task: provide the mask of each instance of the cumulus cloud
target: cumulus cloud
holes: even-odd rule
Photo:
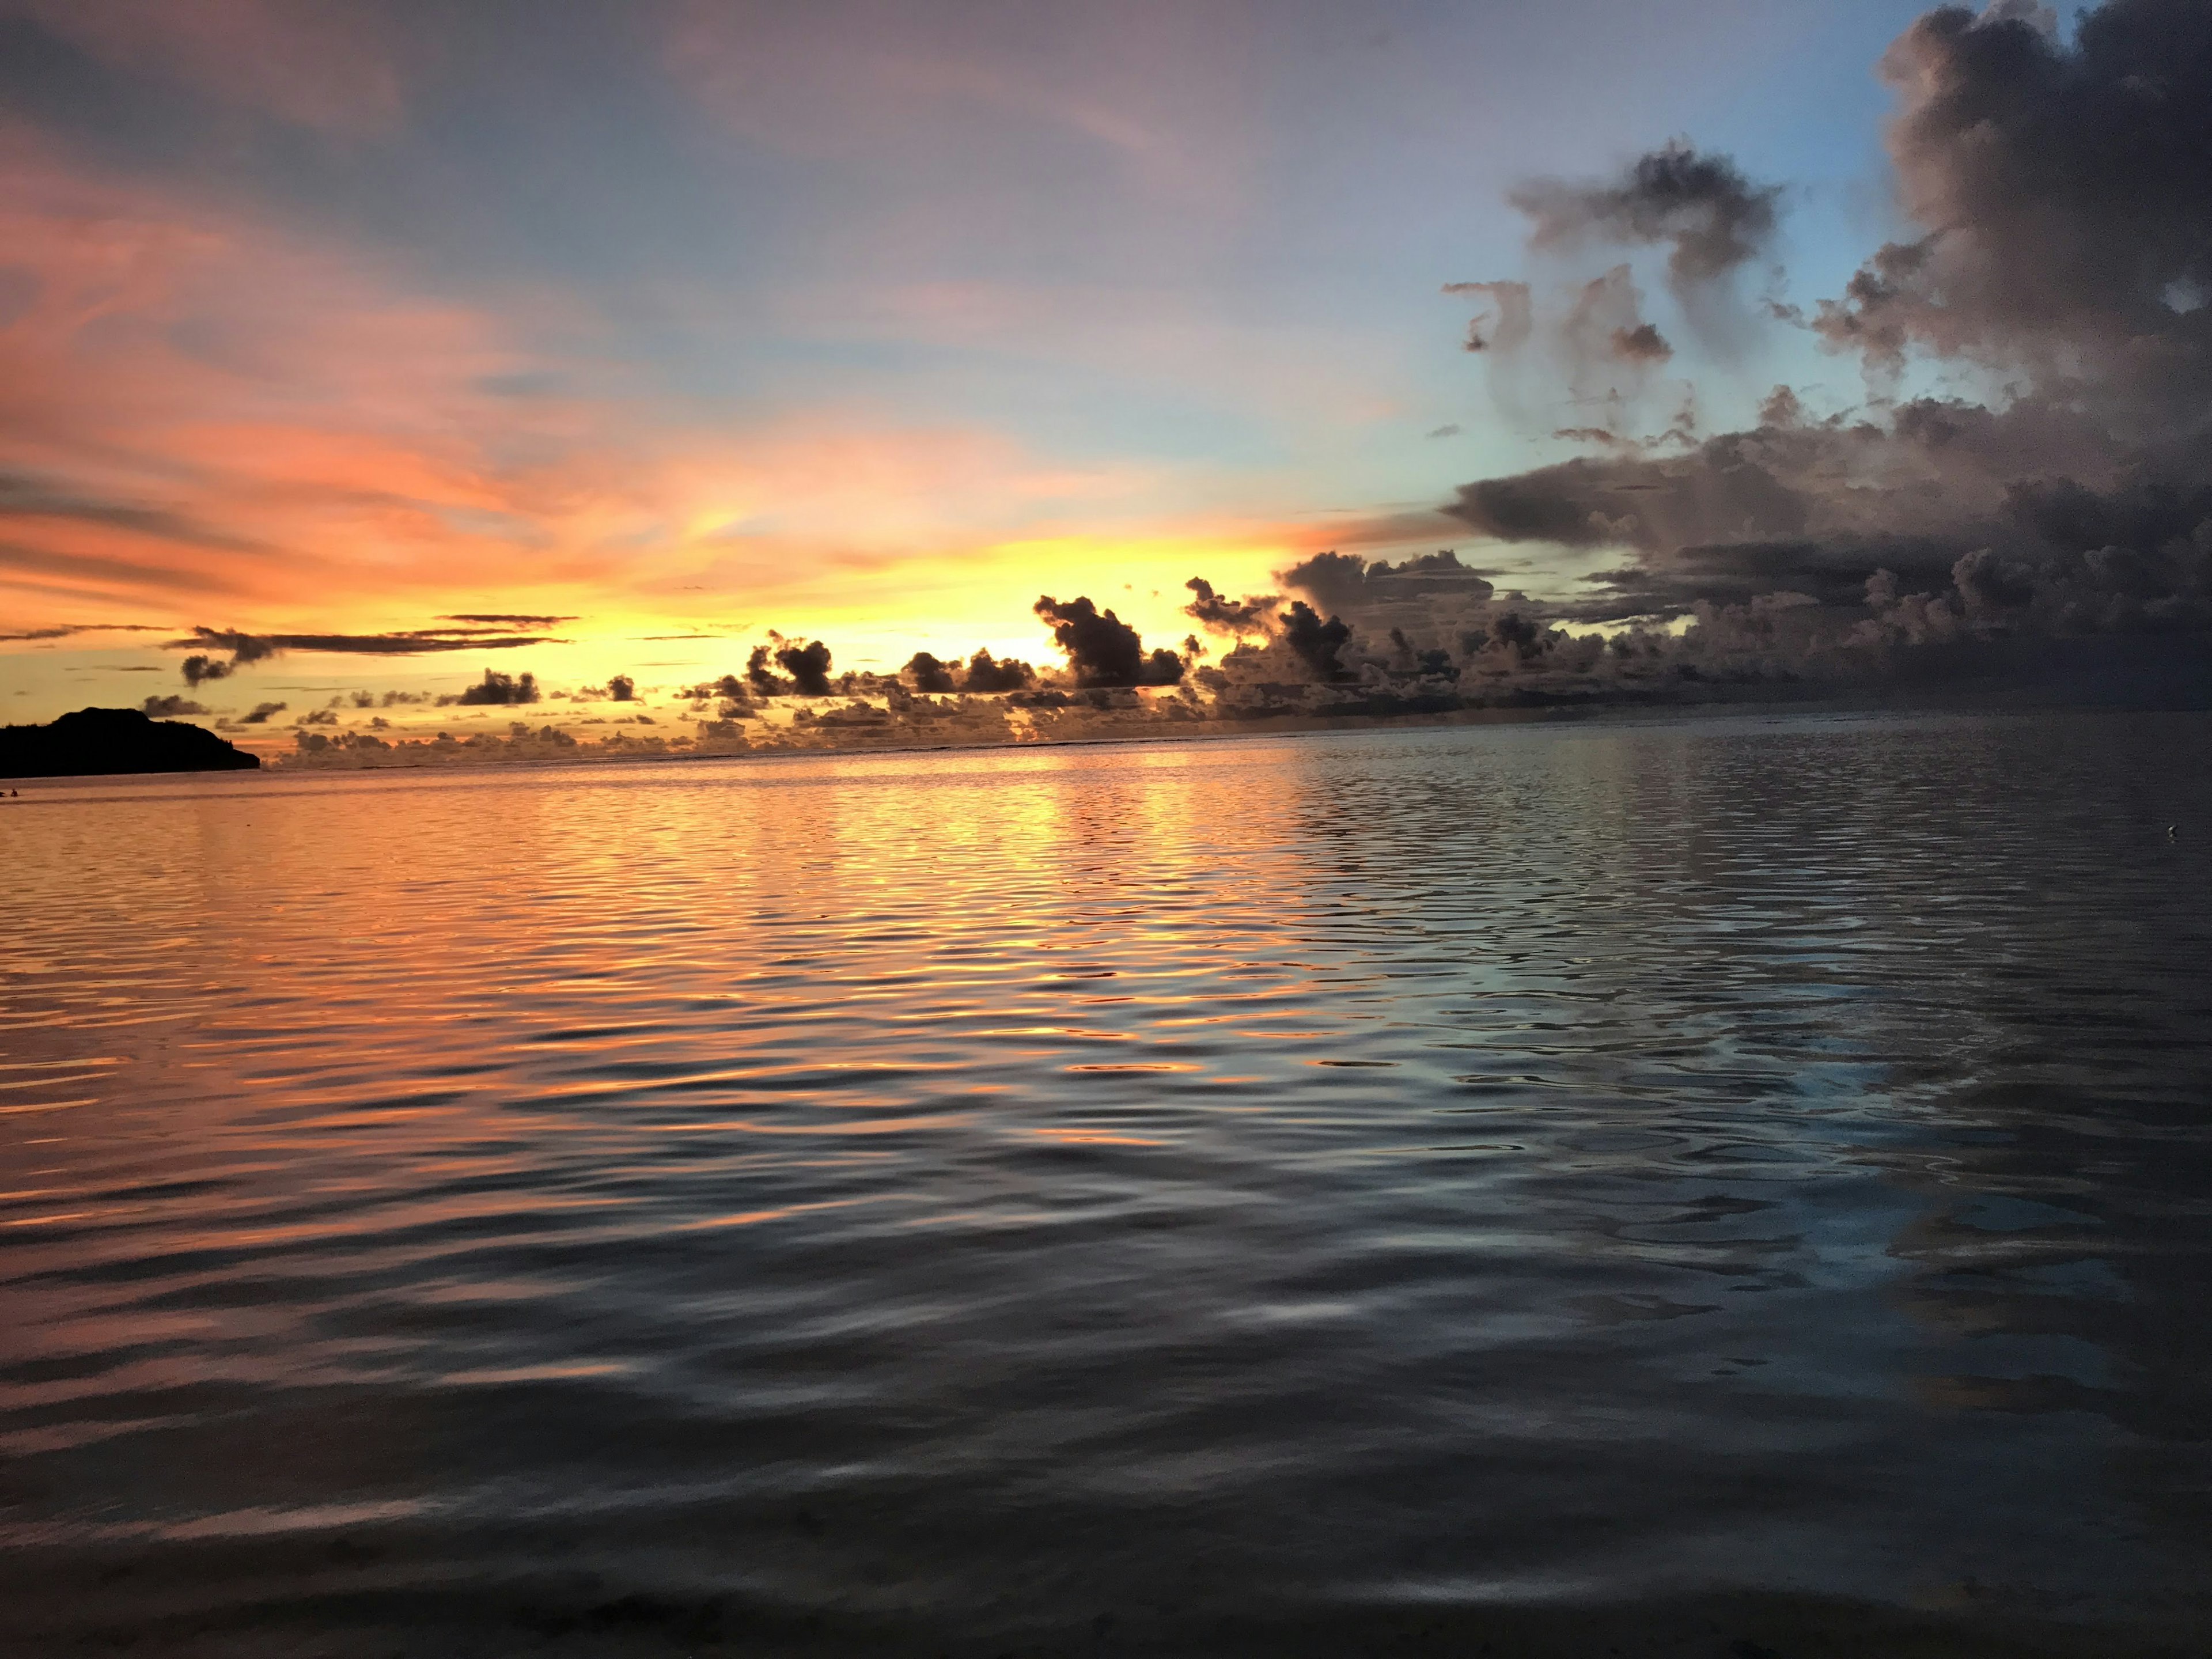
[[[1035,613],[1052,626],[1054,641],[1066,654],[1077,686],[1106,688],[1173,684],[1182,680],[1186,664],[1176,652],[1162,647],[1146,653],[1138,630],[1121,621],[1111,609],[1101,612],[1087,596],[1063,602],[1048,595],[1040,598],[1034,607]]]
[[[953,667],[926,651],[916,652],[901,672],[916,691],[927,694],[950,694],[957,689]]]
[[[150,718],[167,719],[189,715],[204,715],[210,712],[201,705],[179,696],[152,695],[144,699],[142,710]]]
[[[979,647],[969,660],[962,680],[962,690],[974,695],[1018,691],[1033,684],[1037,675],[1028,662],[1014,658],[994,659],[989,650]]]
[[[1878,249],[1837,298],[1820,306],[1815,325],[1830,343],[1892,366],[1916,349],[2030,373],[2045,396],[2067,389],[2130,435],[2150,440],[2173,427],[2203,431],[2212,374],[2212,311],[2175,302],[2212,292],[2212,194],[2203,181],[2212,141],[2212,15],[2194,0],[2114,0],[2083,15],[2071,47],[2017,7],[1975,15],[1952,7],[1924,15],[1891,47],[1881,67],[1904,106],[1888,133],[1899,202],[1921,234]]]
[[[827,696],[832,691],[829,678],[833,661],[831,649],[817,640],[802,646],[794,641],[780,644],[774,652],[774,660],[790,676],[794,690],[802,696]]]
[[[1863,418],[1813,420],[1790,387],[1776,387],[1753,428],[1703,439],[1678,421],[1679,454],[1617,441],[1605,453],[1464,485],[1449,511],[1487,538],[1622,553],[1590,578],[1585,599],[1530,614],[1553,618],[1692,617],[1680,651],[1726,652],[1792,671],[1862,672],[1907,649],[2005,643],[2008,662],[2033,672],[2036,643],[2106,635],[2167,635],[2203,659],[2212,624],[2212,203],[2202,159],[2212,151],[2212,10],[2191,0],[2113,0],[2082,15],[2070,44],[2033,4],[1931,10],[1904,32],[1881,64],[1900,104],[1888,137],[1899,205],[1916,234],[1879,248],[1813,318],[1820,338],[1887,388],[1917,359],[1979,375],[2000,392],[1876,401]],[[1746,263],[1770,231],[1774,197],[1678,145],[1665,166],[1601,190],[1532,187],[1516,198],[1537,221],[1537,240],[1668,240],[1680,280],[1698,281]],[[1644,637],[1626,654],[1674,653],[1676,647]]]
[[[630,676],[618,674],[611,677],[607,684],[606,695],[609,701],[622,702],[636,701],[635,682]]]
[[[1281,637],[1318,681],[1333,681],[1349,678],[1339,655],[1352,635],[1351,626],[1334,616],[1324,622],[1318,613],[1302,601],[1293,601],[1285,618]]]
[[[286,711],[288,705],[281,702],[265,702],[257,705],[250,711],[240,717],[240,723],[249,725],[264,724],[274,715]]]

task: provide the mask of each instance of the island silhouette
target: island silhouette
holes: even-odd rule
[[[135,709],[88,708],[62,715],[46,725],[0,726],[0,777],[56,777],[257,769],[260,760],[203,727],[182,721],[158,721]]]

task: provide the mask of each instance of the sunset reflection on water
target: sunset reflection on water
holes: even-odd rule
[[[10,1582],[76,1586],[44,1616],[64,1632],[167,1614],[313,1623],[319,1596],[470,1622],[638,1596],[883,1620],[903,1631],[1148,1628],[1257,1607],[1609,1605],[1692,1589],[1779,1590],[2097,1618],[2188,1615],[2202,1561],[2193,1515],[2203,1255],[2212,912],[2202,851],[2158,832],[2176,816],[2212,823],[2201,716],[1624,722],[1122,747],[412,776],[212,778],[35,785],[9,805],[0,1197],[0,1425]]]

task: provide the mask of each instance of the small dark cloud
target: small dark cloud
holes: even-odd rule
[[[454,696],[438,697],[439,706],[501,706],[530,704],[540,702],[540,691],[533,674],[526,672],[514,677],[487,667],[482,680]]]
[[[1726,155],[1703,154],[1680,138],[1638,159],[1613,180],[1577,184],[1557,179],[1535,179],[1513,191],[1508,199],[1532,221],[1531,246],[1540,250],[1592,240],[1620,246],[1665,245],[1669,247],[1669,280],[1677,289],[1688,289],[1726,276],[1764,252],[1776,226],[1779,187],[1753,185]]]
[[[1610,337],[1613,355],[1625,362],[1653,364],[1667,362],[1674,356],[1673,349],[1653,324],[1644,322],[1631,327],[1617,328]]]
[[[774,652],[774,660],[790,676],[795,692],[804,696],[828,696],[831,690],[829,677],[833,660],[830,648],[818,640],[802,646],[794,641],[780,645]]]
[[[1426,432],[1425,436],[1431,439],[1445,439],[1462,434],[1462,428],[1458,423],[1446,423]]]
[[[606,689],[607,700],[617,702],[629,702],[636,701],[635,681],[631,677],[619,674],[610,677]]]
[[[501,626],[514,629],[544,629],[577,620],[575,616],[501,613],[463,613],[441,617],[439,621]]]
[[[1570,360],[1569,387],[1577,397],[1613,396],[1623,390],[1633,392],[1645,370],[1672,357],[1672,349],[1655,326],[1642,317],[1642,297],[1626,264],[1583,285],[1559,331]],[[1610,371],[1616,366],[1630,371],[1625,380]]]
[[[1184,613],[1211,632],[1232,636],[1265,632],[1282,600],[1279,595],[1249,596],[1239,602],[1218,594],[1207,580],[1194,576],[1184,585],[1195,597],[1183,607]]]
[[[1796,392],[1785,385],[1778,385],[1760,404],[1758,414],[1759,424],[1764,427],[1789,428],[1802,424],[1804,410]]]
[[[1490,305],[1470,320],[1463,343],[1467,352],[1511,354],[1529,340],[1534,331],[1534,313],[1529,284],[1516,281],[1452,283],[1445,285],[1443,290],[1447,295],[1483,297]]]
[[[901,672],[903,678],[909,682],[916,691],[927,694],[950,694],[957,689],[953,667],[926,651],[915,653]]]
[[[155,695],[148,696],[143,702],[143,712],[151,718],[164,719],[189,715],[203,715],[210,712],[200,704],[179,696],[166,696]]]
[[[264,702],[240,717],[240,723],[250,725],[266,724],[273,715],[286,711],[288,705],[281,702]]]
[[[726,702],[742,705],[750,701],[752,689],[747,683],[733,674],[726,673],[714,680],[702,683],[690,688],[688,695],[692,702],[700,702],[718,699]]]
[[[961,687],[969,693],[982,694],[1018,691],[1035,683],[1036,672],[1028,662],[1014,658],[995,659],[988,649],[979,647],[968,660]]]
[[[790,686],[775,674],[771,665],[772,647],[765,644],[754,647],[749,655],[745,673],[747,682],[755,694],[764,696],[776,696],[789,690]]]

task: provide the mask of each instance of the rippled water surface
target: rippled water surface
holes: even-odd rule
[[[1705,1592],[1791,1592],[1945,1614],[2203,1630],[2212,1569],[2212,719],[2088,715],[2005,719],[1747,718],[1385,732],[1192,744],[441,775],[209,777],[35,784],[0,805],[0,1582],[19,1637],[64,1650],[125,1636],[227,1653],[414,1629],[431,1652],[621,1644],[688,1652],[744,1638],[1203,1646],[1207,1621],[1635,1607]]]

